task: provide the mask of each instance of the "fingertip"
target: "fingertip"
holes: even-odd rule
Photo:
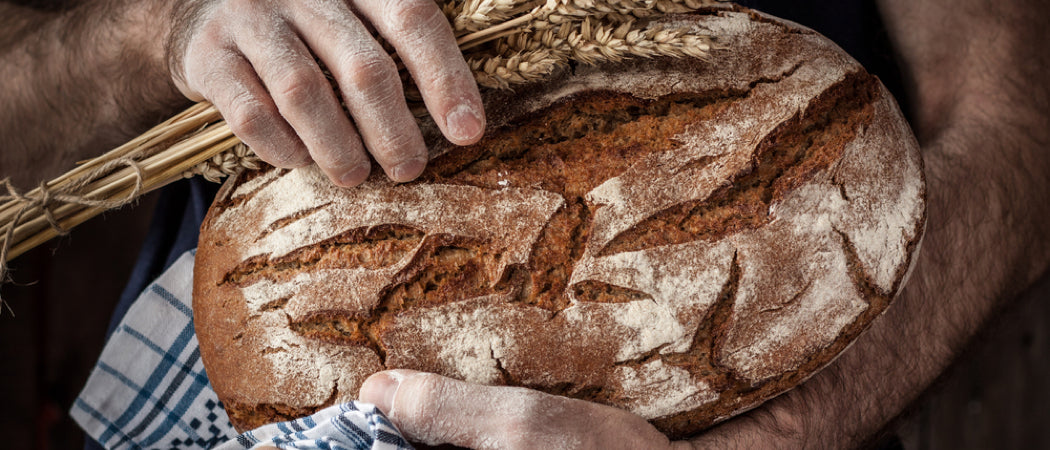
[[[365,163],[357,166],[341,175],[337,179],[333,176],[333,182],[342,187],[354,187],[360,185],[368,178],[371,169],[369,164]]]
[[[483,111],[478,107],[469,102],[465,102],[453,107],[445,117],[447,137],[454,143],[458,145],[467,145],[475,143],[480,140],[484,131],[485,123]]]
[[[379,372],[369,377],[362,385],[360,391],[360,399],[365,402],[374,404],[379,409],[389,416],[392,412],[393,399],[400,384],[401,378],[389,372]]]
[[[401,183],[411,181],[420,175],[425,168],[427,162],[427,158],[413,158],[402,162],[389,170],[389,175],[392,180]]]
[[[375,373],[367,378],[363,383],[359,392],[359,399],[364,402],[371,403],[392,418],[394,399],[400,386],[402,381],[408,376],[419,372],[404,370],[389,370]]]

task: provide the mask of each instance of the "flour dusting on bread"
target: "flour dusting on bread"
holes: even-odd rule
[[[460,148],[441,140],[433,124],[423,126],[432,162],[418,181],[397,185],[377,174],[354,190],[334,187],[318,169],[273,170],[248,176],[223,191],[204,223],[195,276],[195,316],[202,354],[215,388],[237,426],[244,428],[301,414],[354,397],[364,377],[388,367],[434,372],[478,383],[520,386],[621,407],[643,416],[671,436],[685,436],[792,388],[827,364],[880,314],[900,289],[917,250],[925,217],[925,189],[918,147],[895,103],[879,82],[833,44],[810,30],[738,7],[726,6],[662,19],[662,25],[709,31],[719,39],[711,61],[659,59],[568,70],[518,93],[486,93],[488,131],[480,143]]]

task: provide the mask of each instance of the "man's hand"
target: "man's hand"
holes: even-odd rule
[[[377,405],[409,440],[430,445],[447,444],[476,449],[650,449],[685,449],[754,450],[813,447],[844,448],[849,446],[849,439],[819,441],[807,433],[814,424],[800,420],[809,413],[818,413],[833,423],[832,412],[806,409],[801,398],[813,394],[804,390],[792,391],[743,416],[739,417],[689,441],[671,441],[643,418],[621,409],[518,387],[488,386],[474,384],[434,374],[407,370],[391,370],[374,374],[365,381],[360,390],[359,400]]]
[[[642,418],[623,410],[594,403],[557,396],[523,388],[482,386],[427,373],[404,370],[394,370],[374,374],[362,385],[360,397],[362,401],[376,404],[410,440],[432,445],[448,443],[463,447],[482,449],[522,449],[526,448],[549,449],[666,449],[688,444],[684,443],[672,444],[667,438]]]
[[[432,0],[385,1],[381,0],[191,0],[177,4],[168,49],[169,65],[178,90],[193,100],[208,99],[219,109],[235,133],[263,159],[279,167],[293,167],[315,162],[337,185],[352,186],[361,183],[371,171],[366,149],[393,180],[403,182],[417,177],[424,168],[427,155],[422,136],[406,103],[396,64],[369,31],[373,29],[395,47],[398,55],[416,82],[432,116],[450,142],[463,145],[478,141],[485,125],[478,88],[462,56],[447,20]],[[347,117],[317,60],[331,72],[351,117]]]

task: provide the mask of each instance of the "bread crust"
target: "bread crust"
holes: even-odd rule
[[[366,376],[385,368],[413,368],[480,383],[517,385],[627,408],[674,437],[687,436],[796,386],[837,356],[897,296],[916,253],[925,221],[925,183],[917,142],[885,87],[834,44],[808,29],[741,8],[726,7],[660,19],[668,26],[691,28],[715,35],[719,46],[710,61],[659,59],[574,69],[514,93],[486,93],[488,129],[481,143],[460,149],[441,139],[435,126],[424,127],[432,162],[420,180],[396,186],[378,174],[356,190],[335,188],[317,169],[277,170],[243,175],[225,185],[203,224],[195,271],[194,319],[208,376],[239,430],[305,414],[330,404],[353,399]]]

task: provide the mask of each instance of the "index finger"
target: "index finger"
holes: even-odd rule
[[[304,2],[296,5],[294,21],[302,38],[331,71],[338,84],[347,108],[368,151],[393,180],[402,182],[412,180],[422,171],[426,161],[426,149],[421,132],[405,101],[403,89],[395,63],[368,31],[365,26],[341,0],[323,0],[319,2]],[[315,155],[315,159],[339,159],[335,156]]]
[[[480,140],[485,124],[484,112],[478,87],[457,43],[450,24],[433,0],[356,0],[355,4],[381,35],[396,48],[398,54],[419,88],[428,109],[437,124],[448,139],[458,145],[472,144]]]

